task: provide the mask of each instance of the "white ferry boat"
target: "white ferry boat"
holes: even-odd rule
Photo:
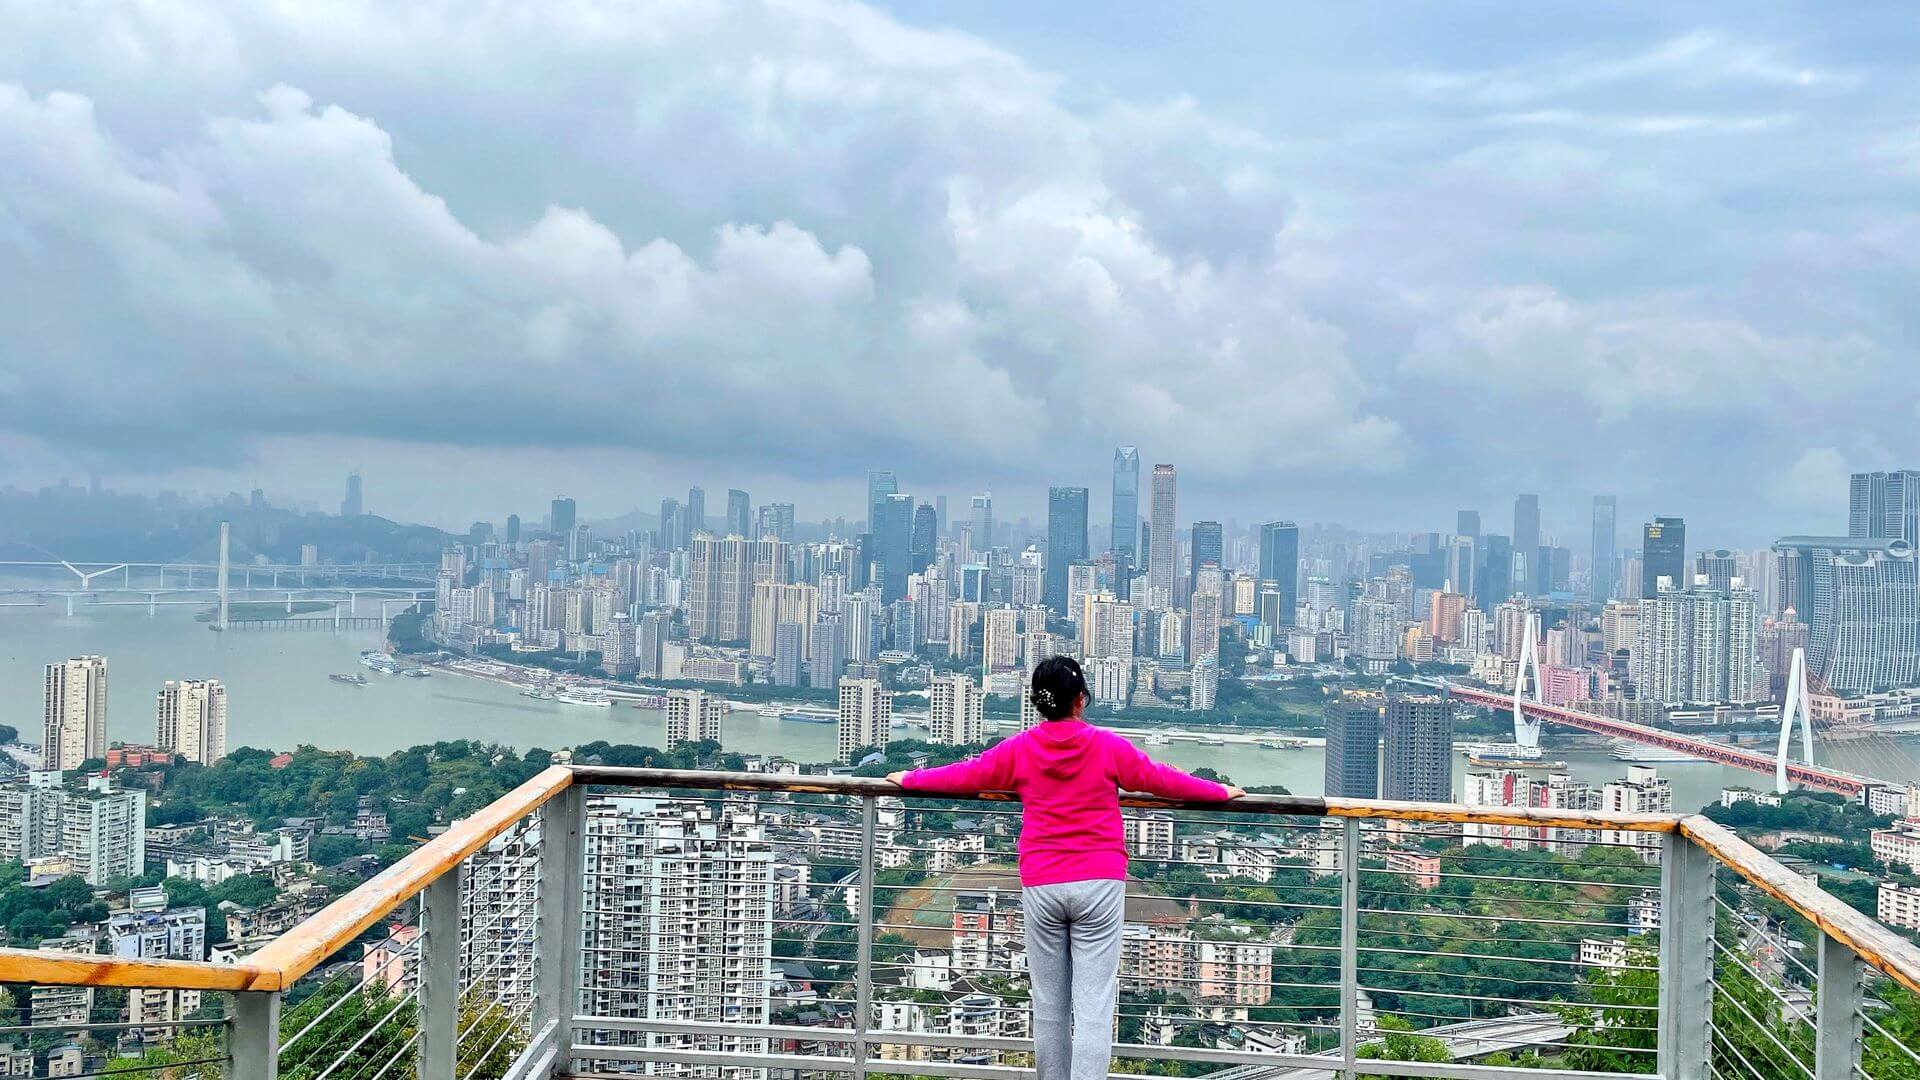
[[[1524,761],[1539,760],[1543,755],[1541,748],[1536,745],[1531,747],[1509,742],[1496,743],[1492,742],[1467,743],[1461,748],[1463,755],[1472,758]]]
[[[756,711],[761,718],[778,720],[787,710],[788,708],[777,703],[768,703],[760,706]]]
[[[394,674],[399,670],[399,665],[394,659],[382,652],[375,650],[368,650],[360,653],[360,663],[369,668],[389,675]]]
[[[1637,764],[1661,764],[1700,763],[1703,759],[1678,750],[1644,744],[1624,739],[1616,739],[1611,742],[1610,756],[1615,760]]]
[[[605,691],[590,687],[570,687],[560,691],[554,695],[554,700],[567,704],[610,709],[612,701]]]
[[[1142,741],[1147,745],[1167,745],[1169,741],[1168,737],[1164,734],[1156,732],[1145,735]]]

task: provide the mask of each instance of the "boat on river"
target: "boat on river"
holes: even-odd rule
[[[361,686],[369,685],[370,681],[363,673],[334,673],[329,675],[330,680],[348,685]]]

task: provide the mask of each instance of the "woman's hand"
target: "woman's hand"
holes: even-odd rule
[[[1243,798],[1248,793],[1242,788],[1236,786],[1225,785],[1228,800]]]
[[[886,779],[897,786],[903,786],[904,778],[909,774],[905,771],[897,771],[887,774]]]

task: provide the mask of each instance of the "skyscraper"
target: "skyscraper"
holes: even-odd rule
[[[686,609],[689,636],[696,640],[727,642],[745,640],[750,634],[752,590],[752,545],[740,537],[716,538],[702,532],[693,538],[689,548]]]
[[[947,495],[942,494],[935,497],[934,505],[937,518],[937,534],[944,537],[948,534],[949,524]]]
[[[1381,729],[1381,701],[1375,696],[1345,694],[1328,702],[1324,709],[1325,738],[1324,795],[1331,797],[1366,799],[1379,799],[1379,749]]]
[[[1462,509],[1456,512],[1456,526],[1455,535],[1471,537],[1477,540],[1481,534],[1481,523],[1479,511]]]
[[[1475,593],[1478,603],[1482,610],[1489,611],[1509,599],[1515,588],[1514,561],[1510,538],[1499,534],[1488,534],[1482,538],[1479,573]]]
[[[1123,446],[1115,449],[1112,466],[1111,509],[1111,549],[1116,557],[1116,587],[1121,598],[1126,599],[1133,568],[1138,566],[1139,509],[1138,504],[1140,472],[1139,455],[1137,447]]]
[[[1177,478],[1175,467],[1170,464],[1156,464],[1152,470],[1148,562],[1148,588],[1165,590],[1164,596],[1173,597],[1176,586],[1174,532],[1176,517]]]
[[[898,492],[898,480],[891,470],[873,470],[868,473],[866,513],[870,529],[875,518],[876,508],[886,497]]]
[[[1894,539],[1793,536],[1776,541],[1781,602],[1809,626],[1808,670],[1833,692],[1857,694],[1920,684],[1920,581],[1913,547],[1907,541]]]
[[[738,489],[729,489],[727,496],[727,515],[726,530],[729,535],[736,535],[752,539],[759,539],[753,534],[752,527],[750,501],[747,493]]]
[[[1223,527],[1219,521],[1195,521],[1191,527],[1190,544],[1189,588],[1197,588],[1201,570],[1209,567],[1217,569],[1224,565]]]
[[[167,680],[157,695],[155,744],[158,749],[178,754],[187,761],[205,765],[214,764],[227,754],[227,701],[225,687],[217,680]]]
[[[915,508],[912,526],[910,572],[923,574],[933,562],[937,548],[939,531],[937,510],[931,505],[922,502]]]
[[[1911,544],[1920,544],[1920,470],[1900,470],[1884,472],[1853,473],[1850,478],[1849,495],[1849,536],[1856,538],[1902,539]]]
[[[1382,799],[1446,803],[1452,799],[1451,785],[1453,722],[1451,699],[1435,695],[1408,695],[1390,695],[1386,704],[1382,728],[1384,747],[1383,786]]]
[[[1685,525],[1682,519],[1675,517],[1658,517],[1643,526],[1641,599],[1656,597],[1659,591],[1658,581],[1662,577],[1668,578],[1674,587],[1685,589],[1689,582],[1686,571],[1685,554]]]
[[[1082,487],[1056,487],[1049,488],[1047,546],[1044,570],[1043,602],[1057,614],[1065,615],[1067,611],[1068,577],[1070,565],[1086,560],[1089,555],[1088,524],[1089,489]]]
[[[771,535],[791,545],[796,539],[794,506],[790,503],[769,503],[761,505],[757,517],[757,524],[752,539],[762,539]]]
[[[687,532],[689,536],[707,530],[704,506],[704,489],[696,486],[689,489],[685,512]]]
[[[521,520],[517,514],[509,514],[506,521],[505,538],[506,542],[509,546],[518,545],[521,534]]]
[[[576,526],[576,506],[574,498],[561,497],[552,500],[549,524],[549,531],[554,535],[564,539],[572,534]]]
[[[103,759],[106,752],[107,692],[108,688],[106,657],[86,655],[46,665],[44,678],[42,763],[46,769],[73,770],[89,759]]]
[[[360,516],[364,513],[362,478],[358,471],[350,472],[346,480],[345,496],[342,503],[341,516],[350,518]]]
[[[1701,551],[1696,555],[1694,577],[1706,579],[1709,588],[1725,591],[1732,588],[1732,579],[1740,575],[1739,558],[1731,551],[1724,548],[1710,551]],[[1690,581],[1686,585],[1690,586],[1694,583]]]
[[[1589,597],[1594,603],[1604,603],[1613,598],[1617,500],[1613,495],[1598,495],[1593,498],[1592,509],[1591,563]]]
[[[1537,494],[1520,494],[1515,500],[1513,516],[1512,551],[1524,556],[1527,573],[1524,580],[1514,580],[1513,585],[1516,590],[1532,594],[1544,591],[1543,577],[1537,568],[1538,558],[1537,553],[1541,545],[1539,500]]]
[[[689,538],[682,531],[683,518],[679,501],[671,496],[662,500],[659,511],[657,542],[660,548],[665,551],[674,551],[684,548]]]
[[[972,496],[970,502],[970,545],[977,562],[985,562],[980,556],[994,547],[994,518],[991,492]]]
[[[908,576],[913,572],[912,542],[914,502],[911,496],[897,493],[884,496],[873,508],[874,516],[872,524],[873,560],[879,567],[883,602],[890,603],[905,596]]]
[[[1273,584],[1279,592],[1278,610],[1284,624],[1292,625],[1298,600],[1298,526],[1292,521],[1281,520],[1264,523],[1260,528],[1258,575],[1260,581]]]

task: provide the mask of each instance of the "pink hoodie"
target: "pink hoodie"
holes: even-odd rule
[[[1154,761],[1116,733],[1076,720],[1052,720],[1002,741],[975,758],[937,768],[914,770],[901,779],[906,790],[950,794],[1011,790],[1021,795],[1024,822],[1018,844],[1020,876],[1023,887],[1099,879],[1126,879],[1127,864],[1117,793],[1122,789],[1193,801],[1225,801],[1230,795],[1224,786]]]

